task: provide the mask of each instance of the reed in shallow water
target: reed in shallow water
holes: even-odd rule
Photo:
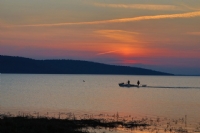
[[[79,119],[79,120],[74,117],[73,119],[59,119],[40,116],[41,117],[25,116],[14,116],[1,114],[0,117],[0,132],[3,133],[23,133],[27,132],[32,133],[40,132],[45,133],[62,133],[69,132],[80,133],[89,132],[89,128],[97,129],[102,128],[107,128],[112,129],[120,127],[131,129],[129,128],[144,127],[149,126],[149,125],[140,121],[125,122],[124,120],[120,121],[119,120],[115,121],[110,121],[106,119],[99,119],[93,118]]]
[[[123,131],[125,130],[129,132],[136,131],[143,131],[149,133],[163,132],[168,133],[179,133],[200,132],[200,123],[197,123],[193,126],[187,122],[188,117],[185,114],[185,118],[171,119],[164,117],[156,117],[154,118],[146,116],[142,118],[133,117],[130,115],[121,116],[118,112],[114,115],[101,113],[102,114],[82,114],[76,115],[71,112],[66,113],[66,112],[53,113],[53,115],[49,112],[44,114],[37,112],[32,113],[28,112],[20,112],[16,115],[12,114],[8,112],[0,115],[0,133],[24,133],[28,132],[33,133],[39,132],[46,133],[61,133],[70,132],[79,133],[98,132],[102,132],[113,131],[113,132],[121,130]]]

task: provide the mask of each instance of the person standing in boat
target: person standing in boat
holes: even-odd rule
[[[130,84],[130,81],[128,79],[127,83]]]
[[[140,81],[138,79],[137,83],[138,87],[140,85]]]

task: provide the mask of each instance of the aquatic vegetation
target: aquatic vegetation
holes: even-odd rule
[[[71,117],[64,119],[49,117],[43,116],[35,117],[30,115],[14,116],[5,114],[1,114],[0,117],[0,132],[3,133],[27,133],[25,132],[34,133],[38,132],[47,133],[66,133],[70,132],[79,133],[89,132],[90,127],[91,128],[97,128],[95,129],[103,128],[107,128],[112,129],[120,127],[126,128],[130,128],[143,127],[149,126],[148,124],[137,121],[127,122],[116,120],[118,121],[111,121],[104,119],[89,118],[81,119],[76,119],[75,115],[73,118]]]
[[[123,131],[129,132],[136,131],[148,133],[159,133],[157,132],[166,133],[185,133],[200,132],[200,123],[197,123],[194,125],[187,123],[187,114],[185,117],[177,119],[172,119],[164,117],[147,117],[147,116],[139,118],[128,115],[123,116],[118,113],[114,114],[108,114],[104,113],[96,114],[80,114],[78,115],[71,112],[66,112],[50,113],[52,112],[40,113],[36,111],[32,113],[28,112],[18,112],[18,114],[14,115],[8,112],[0,115],[0,133],[27,133],[25,132],[34,133],[40,132],[45,133],[76,133],[105,132],[109,131],[110,132],[125,132]]]

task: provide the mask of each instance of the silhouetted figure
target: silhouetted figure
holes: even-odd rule
[[[127,83],[130,84],[130,83],[129,79]]]
[[[137,83],[138,87],[140,85],[140,81],[138,79]]]

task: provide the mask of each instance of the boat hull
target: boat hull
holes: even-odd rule
[[[140,87],[138,85],[130,84],[119,83],[119,86],[122,87]]]
[[[119,83],[119,86],[122,87],[147,87],[147,85],[143,85],[139,86],[140,85],[131,84]]]

